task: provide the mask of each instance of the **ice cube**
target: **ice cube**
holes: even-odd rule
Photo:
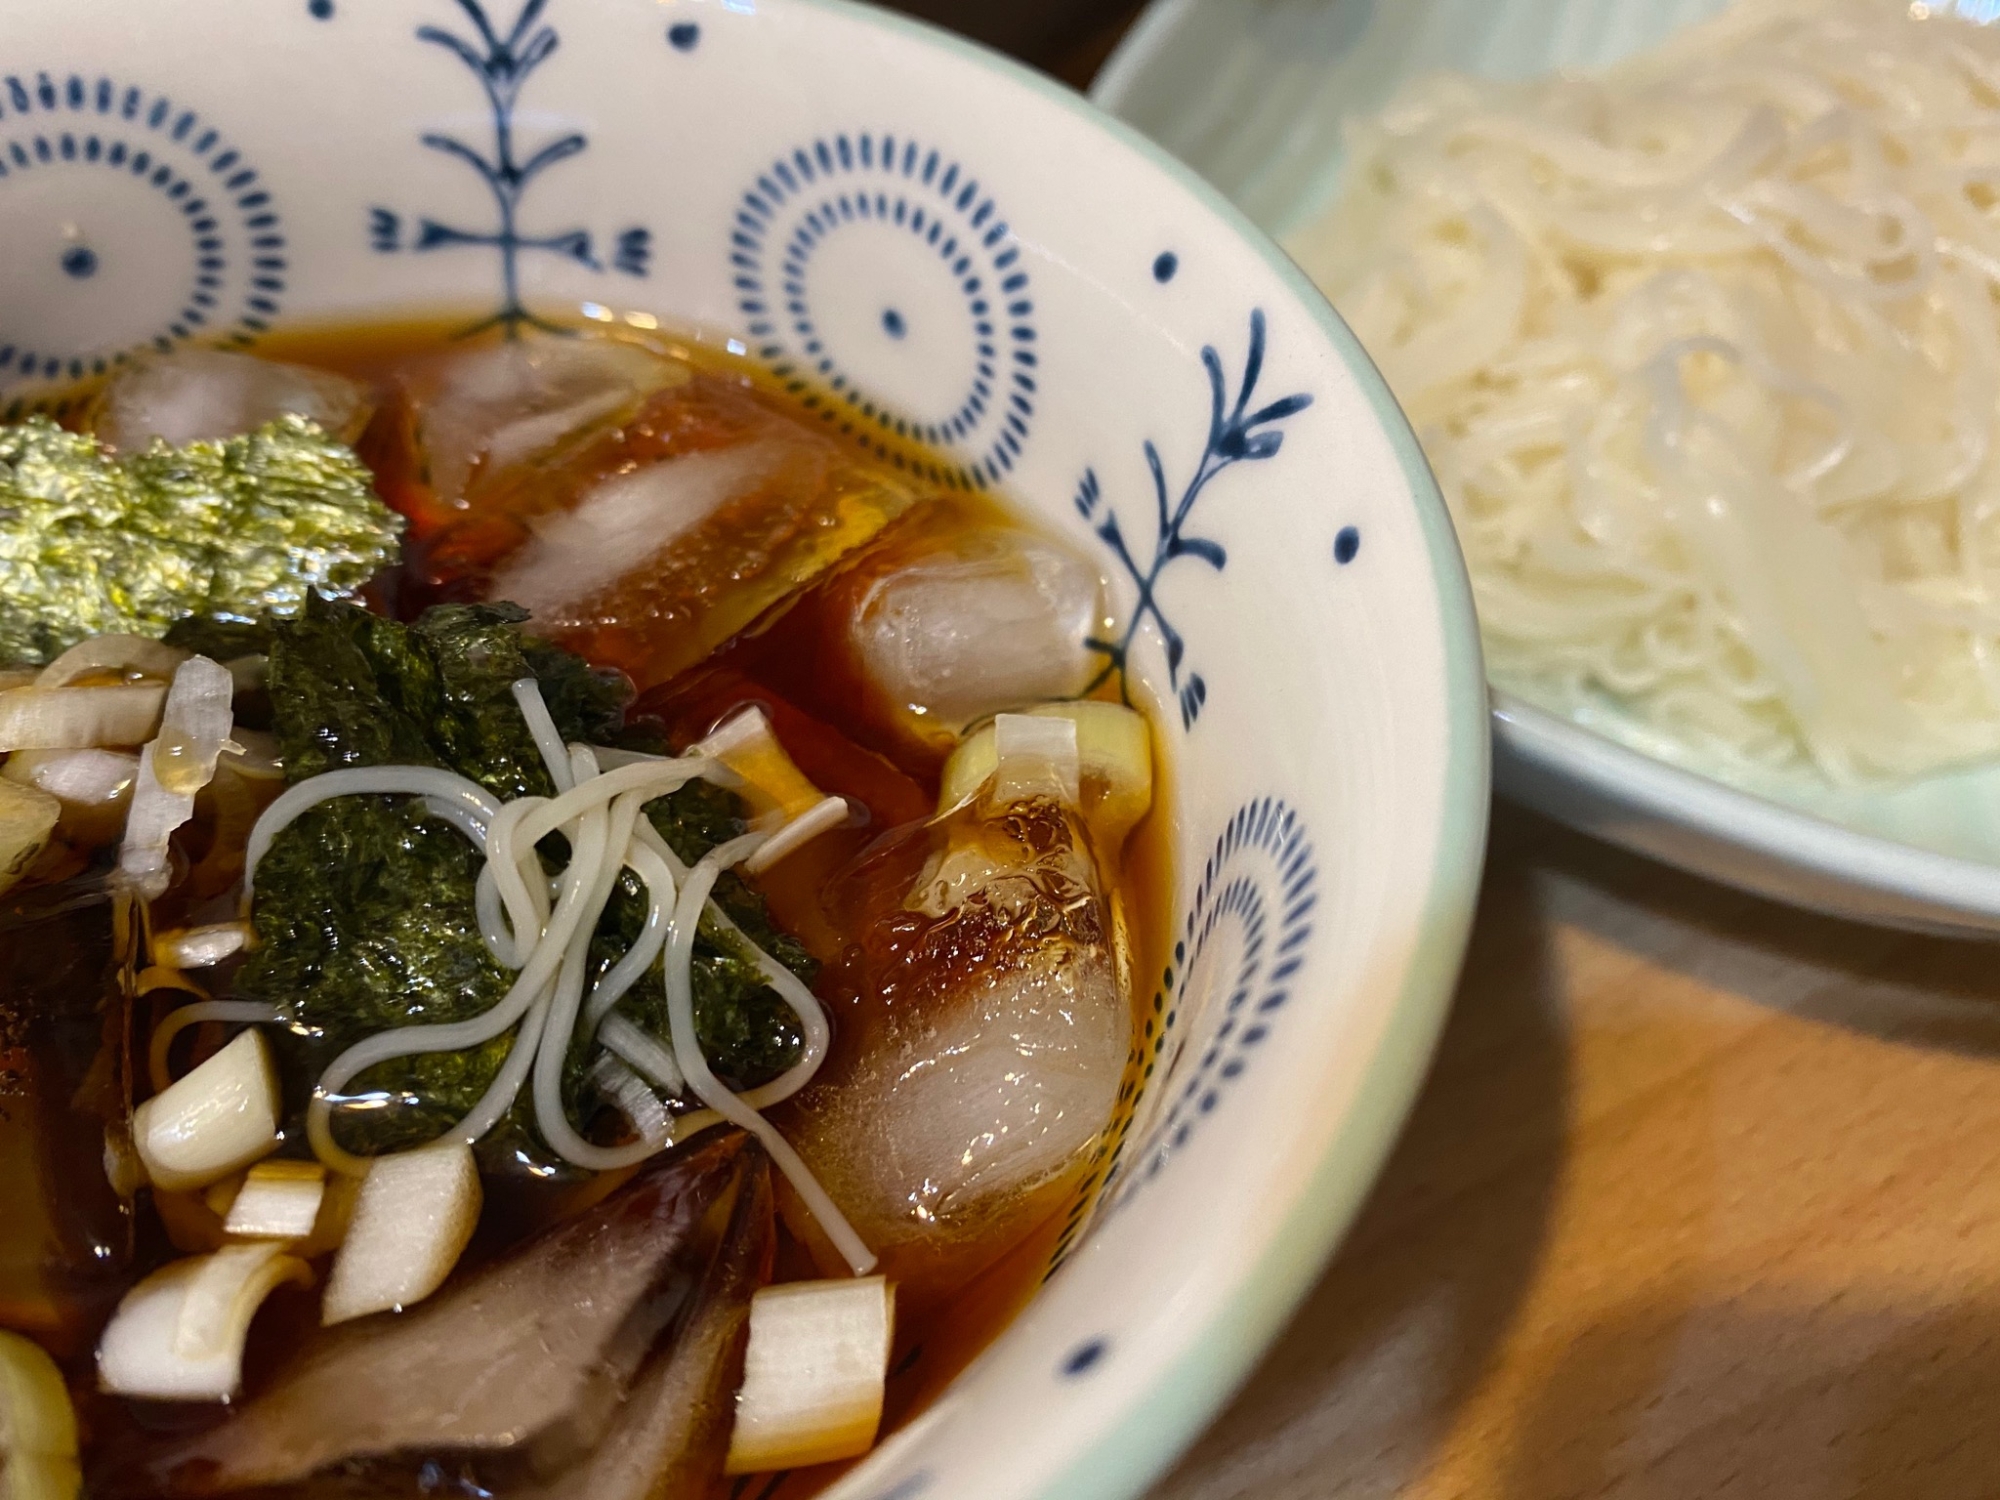
[[[625,670],[642,690],[670,679],[758,620],[916,503],[920,493],[908,482],[729,377],[700,371],[688,383],[658,392],[635,414],[537,470],[522,483],[480,489],[469,515],[439,536],[427,559],[438,581],[484,574],[483,597],[526,604],[540,630],[594,661]]]
[[[1052,543],[1015,528],[983,527],[957,533],[876,578],[859,602],[850,627],[863,672],[894,702],[953,731],[985,715],[1037,701],[1074,696],[1087,686],[1096,661],[1085,643],[1102,616],[1102,583],[1092,565]]]
[[[550,455],[567,440],[635,410],[653,393],[687,382],[691,372],[685,363],[637,345],[604,338],[546,338],[475,347],[426,363],[405,379],[404,392],[413,409],[415,440],[436,499],[445,506],[459,506],[478,484]]]
[[[1093,1140],[1109,1118],[1126,1054],[1129,1026],[1108,952],[1099,946],[1042,955],[1022,970],[985,972],[869,1064],[857,1075],[854,1099],[876,1092],[880,1109],[871,1104],[836,1128],[875,1137],[874,1148],[854,1161],[869,1177],[867,1198],[881,1219],[884,1240],[905,1238],[910,1225],[975,1223],[986,1213],[1057,1175]]]
[[[963,1284],[1049,1213],[1112,1115],[1130,1045],[1132,1017],[1110,946],[1108,912],[1075,825],[1053,802],[1041,799],[993,816],[968,808],[867,857],[840,882],[859,895],[862,947],[847,975],[858,998],[841,1020],[841,1045],[786,1126],[813,1170],[893,1273],[931,1295]]]
[[[343,376],[232,352],[185,349],[159,357],[145,359],[116,375],[100,395],[91,421],[94,435],[121,453],[143,450],[156,436],[174,445],[238,436],[287,413],[308,417],[333,436],[351,443],[365,426],[372,408],[369,388]]]
[[[519,604],[545,620],[576,614],[577,608],[711,518],[720,507],[760,483],[782,460],[782,452],[769,442],[675,457],[606,479],[580,498],[574,508],[529,522],[533,538],[513,555],[491,581],[490,595]]]
[[[736,648],[746,670],[810,712],[840,723],[845,734],[919,778],[934,777],[971,720],[1082,692],[1104,661],[1087,643],[1104,626],[1102,582],[1093,565],[1058,542],[1009,524],[982,498],[945,495],[918,507]]]

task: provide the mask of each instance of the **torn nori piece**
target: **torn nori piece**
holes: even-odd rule
[[[295,614],[313,588],[338,595],[358,589],[398,556],[403,521],[375,496],[369,472],[351,451],[302,417],[283,417],[241,437],[113,457],[90,437],[69,433],[44,417],[0,427],[0,663],[43,663],[86,637],[116,631],[159,638],[175,620],[192,615],[232,619]]]
[[[280,833],[259,868],[253,921],[258,942],[237,978],[237,992],[281,1007],[309,1043],[299,1064],[315,1071],[348,1045],[389,1026],[468,1019],[498,1003],[513,977],[491,959],[479,934],[473,894],[481,857],[461,834],[408,797],[343,797],[316,805]],[[299,619],[272,623],[268,680],[279,747],[290,782],[345,765],[418,764],[456,770],[499,796],[552,795],[554,789],[510,689],[521,676],[535,676],[564,740],[619,742],[629,685],[520,630],[526,613],[511,605],[440,605],[408,625],[315,595]],[[717,1073],[740,1088],[769,1081],[795,1062],[804,1043],[795,1018],[729,936],[705,924],[694,956],[698,1038]],[[340,1112],[335,1129],[348,1148],[373,1153],[418,1144],[470,1111],[505,1059],[510,1035],[478,1048],[385,1062],[354,1081],[350,1093],[388,1093],[400,1107]],[[649,804],[647,812],[675,852],[688,862],[744,827],[734,794],[698,781]],[[751,938],[810,983],[813,965],[801,947],[774,927],[755,892],[730,874],[717,887],[716,899]],[[627,871],[604,914],[592,951],[600,966],[615,962],[645,919],[643,892]],[[621,1010],[665,1041],[665,991],[656,970],[635,986]],[[522,1146],[526,1112],[518,1108],[512,1130],[496,1132],[507,1150]],[[579,1056],[569,1069],[572,1095],[584,1070]]]

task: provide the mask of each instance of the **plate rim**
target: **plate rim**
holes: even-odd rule
[[[1492,690],[1497,788],[1511,799],[1537,804],[1564,823],[1734,887],[1836,915],[1892,925],[1988,936],[2000,935],[2000,866],[1870,834],[1646,754],[1496,687]],[[1756,878],[1753,870],[1732,871],[1662,851],[1657,842],[1597,821],[1579,821],[1577,808],[1548,804],[1524,788],[1524,773],[1552,774],[1633,815],[1676,826],[1714,842],[1894,903],[1896,910],[1813,900]]]

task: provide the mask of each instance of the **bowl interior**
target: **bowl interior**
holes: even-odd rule
[[[254,344],[274,326],[451,309],[531,338],[563,314],[699,330],[821,394],[824,419],[859,439],[915,433],[939,452],[933,483],[999,490],[1066,532],[1103,566],[1121,623],[1106,663],[1158,715],[1175,862],[1170,957],[1134,981],[1144,1016],[1128,1094],[1033,1305],[939,1404],[844,1482],[843,1494],[1128,1494],[1166,1463],[1239,1377],[1323,1258],[1379,1162],[1421,1071],[1462,946],[1485,824],[1485,715],[1476,639],[1450,526],[1402,419],[1344,328],[1283,258],[1193,178],[1056,86],[914,25],[850,6],[793,0],[412,0],[221,0],[172,12],[132,0],[40,0],[15,6],[0,93],[0,405],[20,409],[55,383],[188,338]]]

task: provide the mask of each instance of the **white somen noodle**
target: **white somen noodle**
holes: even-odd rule
[[[1703,767],[1751,775],[1813,763],[1836,782],[1915,774],[2000,750],[2000,31],[1891,0],[1749,0],[1667,46],[1600,75],[1507,86],[1448,75],[1420,81],[1351,137],[1344,198],[1289,245],[1348,317],[1411,416],[1450,501],[1473,576],[1491,671],[1502,685]]]
[[[368,1166],[335,1140],[332,1115],[355,1079],[374,1066],[397,1058],[476,1047],[513,1032],[507,1056],[479,1102],[446,1136],[472,1144],[501,1123],[526,1088],[540,1135],[561,1158],[589,1170],[632,1166],[718,1118],[756,1133],[858,1275],[873,1266],[873,1256],[789,1145],[758,1112],[802,1089],[826,1058],[831,1031],[819,1003],[803,983],[745,936],[708,899],[716,878],[782,829],[751,833],[711,851],[690,871],[679,861],[643,812],[645,804],[699,777],[734,786],[739,779],[710,756],[640,757],[597,750],[563,743],[532,679],[513,688],[558,794],[499,801],[465,778],[434,768],[407,766],[336,770],[302,781],[276,799],[251,832],[246,858],[245,891],[253,890],[257,865],[283,828],[317,802],[348,795],[408,794],[469,839],[485,857],[475,893],[481,937],[495,961],[515,975],[507,993],[487,1011],[462,1021],[403,1026],[376,1033],[347,1048],[324,1070],[307,1110],[307,1132],[315,1153],[331,1168],[360,1175]],[[775,992],[798,1016],[803,1044],[799,1061],[781,1077],[738,1097],[717,1080],[695,1041],[691,983],[694,938],[704,920],[740,944]],[[628,1118],[635,1139],[609,1148],[588,1140],[566,1116],[562,1074],[574,1042],[597,1040],[602,1029],[607,1050],[592,1067],[606,1097]],[[590,942],[621,874],[628,867],[645,888],[648,911],[635,944],[593,984]],[[673,1037],[664,1047],[617,1013],[618,1002],[643,973],[662,960]],[[571,853],[560,874],[546,876],[536,845],[551,833],[561,833]],[[704,1107],[672,1120],[645,1080],[675,1094],[685,1088]],[[235,1019],[275,1021],[278,1013],[253,1008]],[[227,1020],[215,1007],[186,1009]]]

